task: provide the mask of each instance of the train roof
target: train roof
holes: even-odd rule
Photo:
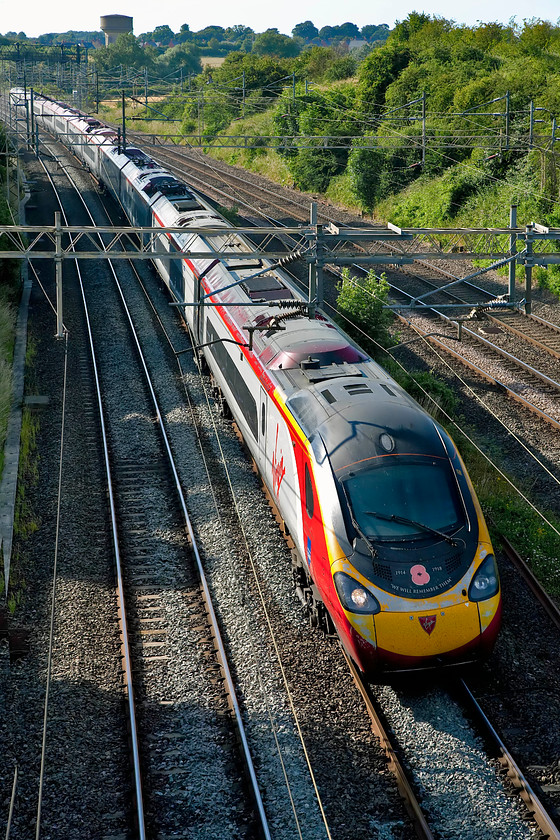
[[[348,365],[346,373],[341,365],[339,371],[330,370],[331,378],[298,390],[286,403],[308,437],[318,436],[324,445],[335,473],[343,474],[352,468],[359,469],[366,467],[371,459],[391,455],[448,457],[442,435],[435,421],[399,386],[385,374],[377,379],[371,373]]]

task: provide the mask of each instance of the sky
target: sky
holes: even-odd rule
[[[479,22],[499,21],[506,24],[513,16],[521,24],[524,19],[535,17],[556,23],[560,17],[560,6],[557,0],[542,0],[532,5],[523,0],[468,0],[451,10],[448,0],[347,0],[343,4],[336,0],[309,0],[304,4],[297,0],[285,0],[278,6],[253,0],[219,0],[206,4],[184,2],[184,0],[164,0],[158,4],[150,0],[110,0],[106,2],[77,3],[73,0],[58,0],[48,3],[43,0],[28,0],[20,6],[12,0],[0,0],[0,33],[24,31],[29,38],[52,32],[99,30],[99,19],[101,15],[120,14],[132,16],[135,35],[152,30],[159,25],[167,24],[176,32],[184,22],[195,32],[209,25],[231,26],[238,24],[249,26],[257,33],[273,27],[288,35],[297,23],[310,20],[319,28],[326,25],[337,25],[349,21],[359,25],[387,23],[392,29],[395,22],[404,19],[413,10],[453,19],[458,23],[475,25]]]

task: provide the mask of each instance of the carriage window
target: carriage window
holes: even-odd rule
[[[305,501],[306,509],[307,513],[310,518],[313,516],[314,508],[314,501],[313,488],[311,478],[307,464],[305,466]]]
[[[258,411],[256,402],[250,390],[241,373],[227,350],[226,345],[218,340],[218,335],[207,318],[206,325],[206,341],[215,343],[209,348],[212,355],[218,364],[231,391],[255,440],[258,440]]]

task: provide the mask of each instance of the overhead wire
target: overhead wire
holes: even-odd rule
[[[484,175],[487,180],[497,183],[504,184],[503,179],[493,175],[484,169],[475,164],[464,161],[458,161],[453,157],[437,149],[429,149],[430,153],[450,163],[470,170],[478,174]],[[409,135],[397,130],[397,128],[392,128],[393,136],[407,141],[409,147],[415,148],[418,150],[422,150],[422,140],[421,135]],[[525,188],[524,193],[531,197],[546,201],[552,205],[556,205],[560,204],[560,199],[557,199],[542,195],[542,193],[530,190]],[[381,125],[384,117],[380,117],[360,118],[357,121],[364,125]],[[335,105],[325,99],[326,104],[333,110],[338,111],[346,115],[350,108],[345,108],[339,102]],[[516,192],[519,192],[519,188],[516,184]],[[540,151],[549,151],[541,148]],[[322,120],[318,116],[317,121]]]
[[[430,348],[431,352],[435,353],[442,362],[447,365],[454,375],[460,380],[464,387],[470,391],[474,398],[478,400],[495,418],[527,453],[535,460],[544,471],[548,473],[551,478],[558,483],[560,483],[558,479],[521,440],[512,430],[508,428],[498,416],[473,390],[452,368],[447,361],[444,361],[442,357],[438,354],[430,343],[426,342]],[[538,509],[526,498],[522,492],[511,480],[507,479],[494,462],[477,446],[476,447],[482,456],[486,458],[491,465],[501,474],[522,498],[536,510]],[[459,430],[468,440],[470,438],[463,429],[460,429],[456,422],[451,417],[447,417]],[[228,184],[226,180],[218,170],[214,170],[216,174],[224,184]],[[540,515],[555,532],[555,527],[541,514]],[[195,147],[190,147],[196,152],[203,154],[202,150]],[[393,360],[404,370],[406,370],[402,364],[397,359]],[[426,391],[425,394],[431,402],[433,399]],[[335,109],[340,110],[340,105],[337,105]],[[416,329],[410,322],[409,327]],[[327,100],[327,104],[334,108],[331,104]],[[473,168],[478,171],[478,167],[468,167]],[[502,179],[495,178],[494,180],[498,181]],[[369,337],[365,332],[364,336]]]
[[[292,694],[288,682],[280,652],[276,641],[262,588],[258,578],[255,560],[243,522],[237,497],[217,426],[214,413],[210,411],[215,440],[221,454],[221,458],[240,528],[259,594],[265,619],[268,626],[280,671],[294,719],[296,730],[300,740],[326,834],[328,840],[332,840],[332,836],[305,742]],[[279,733],[281,727],[276,724],[274,712],[270,705],[264,685],[258,656],[254,656],[254,664],[270,724],[293,813],[298,837],[302,840],[303,833],[289,772],[280,742]],[[208,463],[200,433],[199,423],[195,421],[194,428],[209,484],[215,511],[219,521],[223,522],[221,510],[216,497]],[[176,356],[187,401],[193,421],[195,417],[195,409],[185,382],[185,373],[182,367],[180,358],[176,353],[171,339],[161,321],[146,290],[142,285],[143,289],[156,315],[166,339]],[[210,399],[207,388],[201,375],[201,384],[208,408],[210,408]],[[249,614],[244,611],[244,617],[249,630]],[[192,334],[189,329],[189,334],[192,343]],[[107,209],[103,207],[105,213],[108,217]]]
[[[489,412],[498,423],[556,484],[560,485],[560,478],[553,473],[544,463],[499,416],[495,410],[487,404],[434,346],[412,322],[408,321],[407,325],[415,331],[431,354],[435,355],[438,359],[461,384],[468,393]],[[427,398],[446,418],[476,449],[484,458],[512,488],[539,516],[556,534],[560,536],[560,531],[528,498],[523,492],[480,447],[449,413],[445,411],[421,384],[417,382],[417,385]],[[374,339],[354,322],[334,307],[328,303],[329,308],[338,315],[342,317],[381,351],[390,355],[394,362],[408,375],[410,374],[405,365],[380,343]],[[385,302],[384,298],[376,296],[370,290],[366,289],[354,278],[349,277],[350,282],[381,302]]]
[[[469,390],[474,398],[480,402],[516,441],[539,465],[553,480],[560,484],[560,480],[556,477],[536,455],[499,417],[474,391],[466,382],[451,366],[448,362],[445,362],[449,369],[461,382],[463,386]],[[507,479],[510,484],[522,498],[536,510],[537,509],[525,496],[520,489],[508,479]],[[486,458],[498,472],[501,472],[498,466],[484,453],[477,447],[482,455]],[[431,343],[427,342],[432,352],[435,353],[442,362],[444,361],[442,356],[436,352]],[[548,521],[544,515],[540,514],[550,527],[556,530],[554,526]],[[464,430],[458,429],[468,440],[469,438]],[[395,362],[404,370],[404,366],[395,358]],[[422,388],[428,398],[433,402],[433,398]],[[224,177],[219,173],[221,181],[227,183]],[[458,428],[457,423],[449,417],[449,420]],[[408,323],[410,327],[415,329],[412,323]],[[365,337],[369,338],[366,333],[363,333]],[[372,294],[369,290],[367,294]]]

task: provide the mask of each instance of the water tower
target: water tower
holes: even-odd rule
[[[133,17],[122,15],[109,15],[100,17],[100,27],[105,35],[105,46],[115,42],[119,35],[133,32]]]

